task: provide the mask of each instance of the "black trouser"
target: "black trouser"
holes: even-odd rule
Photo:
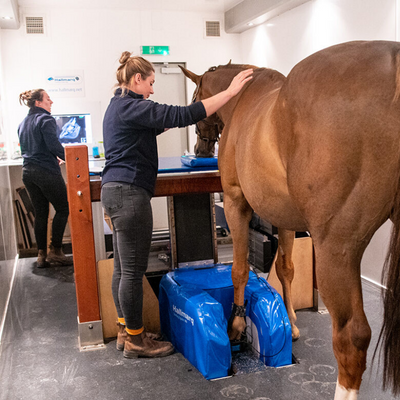
[[[35,218],[34,231],[38,250],[47,250],[47,228],[49,212],[49,204],[51,203],[56,211],[52,225],[52,245],[58,248],[62,247],[62,241],[64,232],[68,219],[69,212],[66,187],[64,180],[61,174],[54,173],[37,165],[31,164],[23,167],[22,174],[22,180],[28,192],[35,211]]]

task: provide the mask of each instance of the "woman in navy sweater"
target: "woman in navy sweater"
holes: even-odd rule
[[[29,113],[19,126],[18,132],[23,160],[22,179],[31,199],[35,214],[34,231],[38,249],[37,267],[41,268],[47,266],[51,263],[66,265],[72,264],[72,258],[65,256],[62,250],[62,240],[69,213],[66,188],[59,164],[65,161],[64,149],[58,140],[55,121],[51,114],[52,101],[47,93],[42,89],[24,91],[20,94],[19,101],[29,107]],[[50,202],[56,211],[52,225],[52,239],[49,253],[47,256],[47,228]]]
[[[105,114],[103,124],[104,145],[106,162],[102,178],[101,201],[113,224],[114,269],[112,287],[114,302],[117,310],[119,331],[117,341],[117,350],[124,350],[124,356],[128,358],[139,357],[161,357],[173,353],[172,343],[153,340],[150,334],[144,331],[142,316],[143,301],[142,280],[147,267],[151,243],[153,218],[150,200],[153,197],[158,168],[158,157],[156,137],[169,128],[183,127],[196,123],[214,113],[241,90],[244,84],[251,79],[252,70],[243,71],[236,76],[227,90],[205,100],[197,102],[185,107],[161,104],[148,100],[149,96],[154,93],[155,72],[152,64],[141,57],[132,57],[130,52],[124,52],[120,59],[120,65],[117,71],[117,88]]]

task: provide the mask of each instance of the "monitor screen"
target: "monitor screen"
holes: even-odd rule
[[[68,144],[84,144],[92,142],[92,129],[91,118],[90,114],[61,114],[59,115],[52,115],[56,121],[57,129],[57,135],[61,144],[65,145]]]

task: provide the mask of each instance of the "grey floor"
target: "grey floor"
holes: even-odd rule
[[[39,399],[135,399],[192,400],[237,399],[260,400],[303,399],[311,400],[333,399],[336,382],[336,363],[331,350],[331,328],[329,315],[308,311],[297,312],[301,337],[293,346],[293,353],[299,363],[279,369],[263,367],[255,370],[240,368],[233,377],[208,382],[179,352],[162,359],[124,359],[121,352],[116,350],[115,341],[109,342],[103,350],[80,352],[78,347],[75,288],[72,267],[59,267],[39,270],[35,266],[33,257],[19,261],[0,351],[0,400],[28,399],[32,400]],[[373,330],[371,349],[375,347],[381,319],[381,307],[380,290],[368,283],[364,283],[364,291],[366,312]],[[394,398],[388,393],[383,393],[380,388],[381,378],[376,365],[371,366],[372,350],[369,351],[368,366],[360,393],[360,399],[371,400],[376,399],[383,400]]]

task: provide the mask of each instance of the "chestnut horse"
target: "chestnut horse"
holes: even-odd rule
[[[335,399],[356,399],[366,365],[366,356],[371,336],[371,330],[364,312],[360,272],[361,258],[375,231],[390,217],[394,225],[385,269],[387,278],[383,281],[387,288],[384,299],[384,320],[380,338],[384,363],[383,388],[392,390],[395,395],[400,393],[400,267],[400,189],[400,43],[377,41],[343,43],[315,53],[296,65],[287,77],[274,70],[254,67],[253,78],[243,89],[213,116],[198,124],[198,136],[214,140],[217,133],[222,129],[219,151],[219,166],[224,194],[224,208],[233,239],[233,259],[232,278],[234,286],[234,309],[239,309],[229,334],[231,339],[238,338],[246,326],[243,316],[244,289],[248,279],[248,228],[252,210],[279,228],[279,248],[277,274],[283,282],[284,296],[295,339],[299,334],[295,325],[296,317],[291,304],[290,285],[293,275],[291,252],[295,231],[309,231],[314,244],[316,277],[319,291],[332,319],[333,349],[338,365],[338,380]],[[232,79],[238,72],[251,66],[229,64],[213,68],[199,76],[183,68],[186,76],[196,83],[195,101],[207,98],[227,88]],[[213,145],[212,141],[198,139],[198,146]]]

